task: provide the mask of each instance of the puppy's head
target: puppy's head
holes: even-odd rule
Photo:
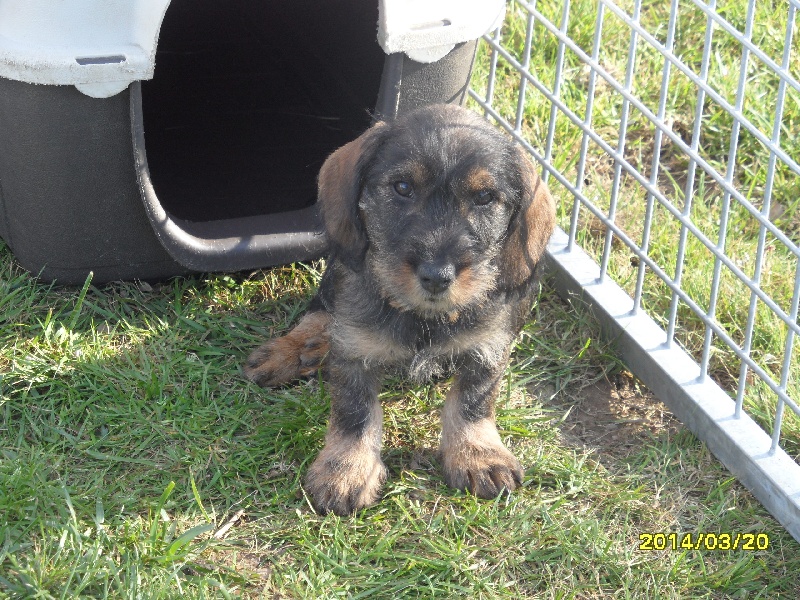
[[[356,272],[366,268],[385,299],[397,308],[428,316],[445,315],[484,301],[491,290],[511,290],[529,283],[554,227],[555,215],[553,200],[528,157],[508,138],[476,114],[453,105],[435,105],[416,110],[388,123],[379,123],[329,157],[319,175],[319,200],[332,255]]]

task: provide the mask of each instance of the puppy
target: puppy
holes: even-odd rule
[[[528,316],[537,289],[536,272],[555,222],[555,203],[525,152],[475,113],[452,105],[434,105],[415,110],[391,122],[379,122],[355,140],[331,154],[319,174],[319,203],[331,254],[318,291],[307,312],[293,330],[253,351],[244,368],[245,375],[260,386],[273,386],[314,374],[325,358],[325,375],[331,399],[331,413],[324,447],[309,470],[304,482],[317,511],[346,515],[376,502],[388,471],[381,459],[382,411],[377,395],[386,370],[401,370],[417,381],[450,372],[455,376],[443,406],[440,456],[446,484],[487,499],[520,486],[524,470],[502,442],[496,428],[494,405],[513,342]]]

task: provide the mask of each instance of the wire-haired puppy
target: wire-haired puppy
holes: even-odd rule
[[[260,386],[272,386],[315,373],[325,358],[325,375],[331,399],[331,414],[324,448],[310,468],[304,482],[317,510],[345,515],[375,502],[388,472],[381,459],[382,411],[377,395],[386,370],[402,369],[417,381],[449,371],[455,375],[443,406],[440,454],[446,483],[487,499],[518,487],[524,474],[519,462],[503,444],[495,425],[494,404],[514,340],[528,316],[537,287],[535,274],[556,219],[553,200],[525,152],[475,113],[449,104],[420,108],[391,122],[381,122],[328,157],[319,174],[319,201],[330,250],[329,262],[318,292],[304,317],[289,334],[268,342],[250,355],[244,373]]]

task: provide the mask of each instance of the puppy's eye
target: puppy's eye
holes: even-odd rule
[[[393,186],[394,191],[401,196],[407,198],[413,197],[414,193],[413,187],[410,183],[401,180],[394,183]]]
[[[491,191],[487,190],[482,190],[475,194],[474,199],[475,204],[482,206],[486,205],[494,201],[495,197]]]

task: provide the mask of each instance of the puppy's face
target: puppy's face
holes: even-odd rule
[[[358,139],[331,156],[320,175],[320,200],[333,251],[354,269],[367,268],[384,298],[396,308],[429,317],[457,313],[460,309],[483,302],[491,290],[519,286],[530,277],[553,227],[553,203],[529,161],[510,140],[478,116],[458,107],[442,105],[419,109],[391,123],[377,125]]]
[[[389,134],[385,142],[379,147],[365,172],[364,185],[359,204],[363,224],[369,241],[368,264],[384,295],[395,307],[427,315],[450,312],[480,301],[497,283],[497,259],[512,217],[519,206],[509,155],[484,126],[470,123],[471,119],[442,119],[440,114],[425,114]]]

